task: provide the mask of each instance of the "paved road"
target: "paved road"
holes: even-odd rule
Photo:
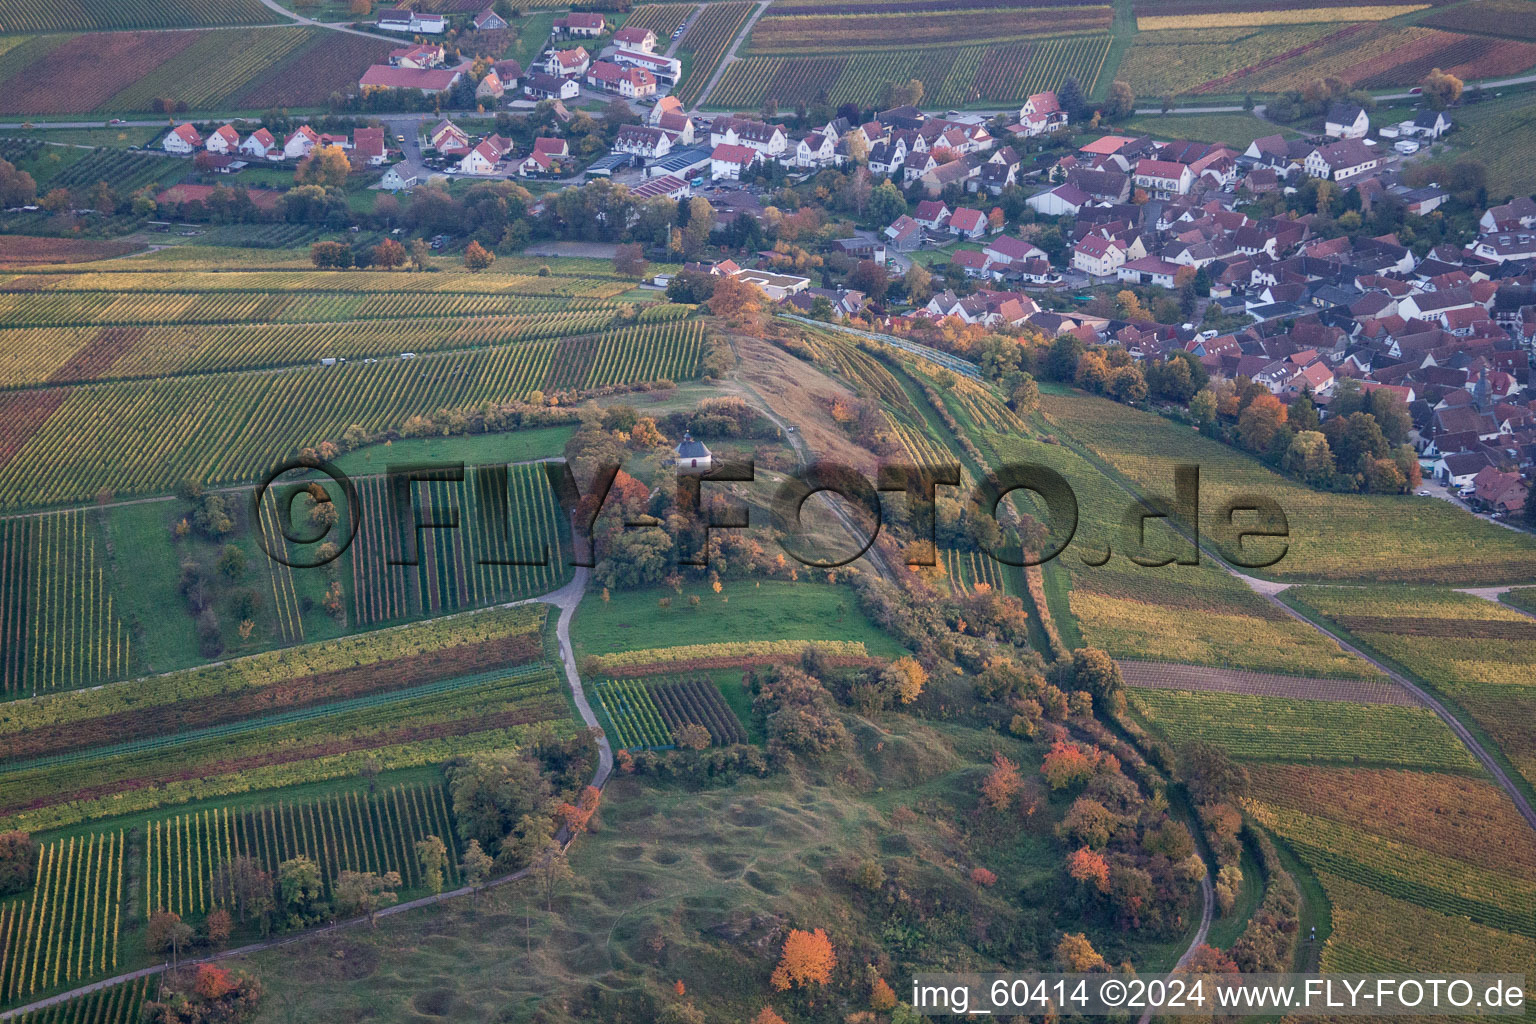
[[[758,20],[766,11],[772,0],[760,0],[756,8],[739,31],[695,102],[694,109],[695,114],[702,107],[722,77],[727,67],[738,59],[736,55],[740,46],[750,33]]]
[[[675,57],[677,50],[683,38],[703,11],[703,4],[694,7],[681,26],[682,32],[678,33],[675,38],[671,39],[670,44],[664,53],[665,58]]]
[[[406,41],[394,36],[354,29],[347,23],[329,23],[302,16],[281,6],[276,0],[260,0],[265,7],[297,24],[312,27],[323,28],[344,33],[387,41],[399,46],[406,46]]]
[[[1529,73],[1519,76],[1495,80],[1483,80],[1467,79],[1467,86],[1475,85],[1485,89],[1494,89],[1536,82],[1536,73]],[[1245,112],[1241,104],[1191,107],[1173,107],[1167,112],[1171,115],[1180,114]],[[1373,94],[1376,100],[1397,100],[1415,98],[1420,94],[1409,91]],[[1159,115],[1165,112],[1160,108],[1136,108],[1136,115]],[[1262,117],[1262,107],[1257,107],[1253,112]]]

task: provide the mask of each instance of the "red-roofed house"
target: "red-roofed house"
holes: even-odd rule
[[[386,161],[387,155],[383,129],[376,127],[364,127],[353,130],[353,160],[369,166],[380,166]]]
[[[657,85],[655,77],[642,68],[622,68],[616,64],[600,61],[591,66],[586,73],[586,85],[615,93],[626,98],[635,98],[654,95]]]
[[[983,251],[995,266],[1005,266],[1035,258],[1044,258],[1046,254],[1036,246],[1024,239],[1003,235],[991,241]]]
[[[653,52],[657,42],[657,38],[652,30],[645,28],[624,27],[616,31],[613,36],[613,41],[621,47],[648,53]]]
[[[517,164],[517,172],[524,177],[550,173],[556,160],[549,154],[535,150]]]
[[[319,143],[319,135],[307,124],[301,126],[290,135],[284,144],[284,156],[290,158],[300,158],[308,155]]]
[[[420,70],[436,67],[445,62],[445,50],[441,44],[422,43],[392,50],[389,55],[389,63],[394,66]]]
[[[739,180],[745,171],[755,163],[759,155],[758,151],[746,146],[721,143],[715,147],[711,154],[711,177],[716,180],[723,179]]]
[[[193,125],[187,123],[176,127],[163,139],[162,146],[166,152],[184,155],[192,153],[201,148],[203,144],[203,138]]]
[[[564,158],[569,156],[569,147],[567,141],[562,138],[538,137],[534,140],[533,152],[543,154],[552,158]]]
[[[1524,509],[1528,493],[1527,487],[1518,472],[1502,472],[1490,465],[1478,472],[1472,483],[1472,500],[1483,507],[1495,512],[1513,512]]]
[[[1151,255],[1125,262],[1118,268],[1117,275],[1121,281],[1132,283],[1155,285],[1171,289],[1180,266]]]
[[[282,154],[272,134],[265,128],[259,128],[246,137],[239,147],[241,154],[257,159],[280,159]]]
[[[1335,383],[1335,376],[1330,368],[1322,361],[1315,361],[1302,368],[1286,383],[1286,391],[1300,394],[1304,389],[1315,395],[1327,395],[1333,390]]]
[[[460,161],[459,168],[460,173],[483,176],[495,174],[502,159],[512,151],[512,141],[493,134],[480,142]]]
[[[979,238],[987,232],[987,216],[980,211],[968,208],[962,208],[953,212],[946,225],[949,232],[960,237],[971,239]]]
[[[912,216],[917,223],[931,230],[938,231],[948,222],[952,212],[945,203],[939,200],[925,200],[919,202]]]
[[[552,50],[546,62],[546,70],[550,75],[560,77],[583,75],[591,65],[590,54],[582,47],[578,46],[570,49]]]
[[[1076,269],[1093,276],[1106,277],[1114,274],[1126,262],[1127,244],[1117,239],[1109,239],[1099,235],[1089,235],[1074,246],[1072,266]]]
[[[556,32],[572,36],[597,37],[602,35],[606,27],[604,15],[596,13],[573,12],[563,17],[555,19],[553,26]]]
[[[209,152],[228,155],[239,152],[240,138],[237,131],[229,124],[225,124],[208,136],[205,141],[204,146]]]
[[[1137,187],[1145,189],[1155,197],[1165,199],[1175,195],[1185,195],[1193,184],[1194,176],[1188,165],[1167,161],[1143,159],[1137,162],[1134,173],[1134,181]]]
[[[962,269],[966,277],[979,277],[985,275],[988,269],[988,260],[984,253],[974,250],[961,249],[951,255],[951,264]]]
[[[448,153],[467,150],[469,143],[469,135],[450,120],[444,119],[437,124],[431,131],[428,138],[432,147],[442,153]]]

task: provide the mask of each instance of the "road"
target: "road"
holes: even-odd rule
[[[721,79],[727,67],[738,59],[736,55],[739,48],[759,19],[766,11],[772,0],[761,0],[737,34],[695,102],[692,113],[697,114]]]
[[[676,56],[676,52],[683,38],[703,11],[703,5],[697,5],[687,16],[681,26],[682,31],[678,33],[664,52],[664,56],[670,58]]]
[[[1485,89],[1494,89],[1525,84],[1536,83],[1536,73],[1530,73],[1519,76],[1495,80],[1481,80],[1467,79],[1467,86],[1475,85]],[[1166,112],[1171,115],[1187,114],[1246,112],[1241,104],[1189,107],[1175,107]],[[1419,94],[1409,91],[1373,94],[1376,100],[1399,100],[1416,98]],[[1166,113],[1160,108],[1136,108],[1136,115],[1158,115]],[[1262,118],[1262,105],[1254,109],[1253,113]]]
[[[355,29],[347,23],[328,23],[302,16],[281,6],[276,0],[261,0],[262,4],[269,9],[294,23],[309,27],[323,28],[348,34],[383,40],[403,47],[408,42],[398,37]]]
[[[1192,958],[1196,950],[1207,941],[1209,929],[1213,919],[1214,909],[1214,895],[1210,872],[1208,870],[1201,880],[1202,908],[1202,918],[1195,934],[1173,968],[1174,972],[1186,966]],[[1149,1007],[1139,1019],[1138,1024],[1150,1024],[1155,1011]]]

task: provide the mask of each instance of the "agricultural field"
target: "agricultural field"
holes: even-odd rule
[[[1232,85],[1238,78],[1269,61],[1279,62],[1339,31],[1336,25],[1321,24],[1268,27],[1217,27],[1138,32],[1115,73],[1117,78],[1127,81],[1139,96],[1165,96],[1197,91],[1218,91],[1217,85]],[[1238,146],[1240,138],[1221,139]]]
[[[704,328],[696,322],[678,321],[631,326],[567,340],[519,341],[403,358],[393,355],[375,361],[282,370],[249,369],[197,378],[177,377],[0,393],[0,406],[9,406],[6,431],[0,434],[0,507],[85,499],[106,487],[118,494],[163,492],[189,475],[211,485],[247,481],[298,448],[337,438],[354,423],[371,432],[400,427],[409,416],[440,409],[525,398],[531,393],[698,376],[704,347]],[[70,317],[117,323],[264,321],[272,300],[324,308],[374,300],[351,292],[302,296],[245,293],[118,296],[103,290],[93,297],[69,293],[0,296],[1,320],[62,323]],[[441,313],[463,305],[454,295],[381,295],[379,304],[407,301],[414,310]],[[118,466],[105,467],[93,456],[92,447],[110,447],[126,456]],[[99,351],[104,361],[115,362],[121,338]],[[482,302],[503,306],[510,300],[483,295]],[[569,292],[590,287],[584,282],[570,282]],[[532,284],[533,292],[560,285]]]
[[[1473,155],[1487,167],[1490,202],[1536,191],[1536,165],[1524,156],[1536,142],[1536,107],[1526,94],[1488,99],[1460,108],[1456,132],[1450,137],[1453,150],[1459,155]]]
[[[1238,10],[1215,14],[1137,14],[1137,29],[1143,32],[1190,29],[1207,29],[1227,27],[1259,27],[1275,25],[1341,22],[1368,22],[1381,21],[1423,10],[1428,4],[1383,4],[1379,5],[1332,5],[1316,7],[1267,8],[1260,10]]]
[[[124,894],[124,866],[127,836],[120,830],[55,840],[42,846],[31,899],[0,906],[0,947],[7,955],[0,959],[0,1002],[12,1002],[118,968]]]
[[[460,529],[422,531],[416,566],[401,564],[403,539],[384,479],[372,476],[358,484],[363,524],[347,556],[352,566],[352,621],[361,626],[421,615],[435,615],[557,590],[568,578],[570,555],[563,516],[541,465],[510,466],[504,477],[494,471],[477,471],[461,485],[442,482],[418,484],[420,509],[458,509]]]
[[[1352,87],[1369,88],[1412,84],[1434,67],[1471,79],[1514,75],[1536,64],[1536,45],[1514,40],[1465,35],[1413,25],[1355,23],[1295,54],[1251,66],[1199,89],[1203,92],[1274,92],[1301,88],[1321,75],[1336,76]]]
[[[1321,616],[1354,638],[1355,642],[1424,681],[1464,712],[1498,747],[1528,782],[1536,784],[1536,700],[1536,621],[1514,609],[1462,593],[1406,589],[1302,587],[1289,595],[1302,609]]]
[[[732,63],[708,101],[712,107],[734,109],[756,107],[771,99],[782,108],[816,101],[823,93],[833,103],[879,104],[886,83],[914,78],[925,83],[925,105],[958,106],[987,102],[1019,102],[1035,91],[1058,88],[1066,77],[1074,77],[1089,92],[1103,75],[1111,41],[1108,35],[1083,35],[1006,43],[862,51],[849,56],[750,56]]]
[[[30,114],[149,111],[152,100],[165,98],[186,103],[193,109],[268,109],[275,105],[305,106],[323,103],[333,92],[351,87],[369,63],[382,59],[388,44],[375,39],[293,26],[253,29],[92,33],[49,37],[51,46],[26,48],[31,60],[20,61],[20,48],[5,55],[0,70],[10,75],[0,85],[0,113]],[[217,63],[223,73],[209,76],[206,69]]]
[[[1178,746],[1198,739],[1219,744],[1240,760],[1379,765],[1478,772],[1477,763],[1445,724],[1428,708],[1365,704],[1204,692],[1140,689],[1129,698],[1133,710],[1152,727]]]
[[[1168,115],[1148,115],[1130,118],[1125,124],[1126,130],[1158,137],[1173,137],[1203,142],[1224,143],[1245,149],[1254,139],[1277,134],[1287,138],[1298,137],[1298,132],[1244,113],[1194,114],[1179,114],[1175,112]]]
[[[42,7],[19,0],[5,0],[0,5],[0,33],[6,34],[109,29],[154,29],[192,27],[203,25],[268,24],[279,20],[257,0],[132,0],[122,3],[111,3],[104,0],[76,0]]]
[[[1287,516],[1290,533],[1285,557],[1255,575],[1296,582],[1453,583],[1460,586],[1530,579],[1536,572],[1536,539],[1483,522],[1442,501],[1404,496],[1347,495],[1317,492],[1275,473],[1243,453],[1158,416],[1104,400],[1044,396],[1041,407],[1053,425],[1081,443],[1129,481],[1151,493],[1171,493],[1174,461],[1197,464],[1201,468],[1200,491],[1203,538],[1220,549],[1228,546],[1218,514],[1224,504],[1238,494],[1264,493],[1278,502]],[[1178,461],[1166,455],[1172,450],[1182,453]]]
[[[1178,663],[1123,660],[1119,663],[1127,687],[1240,694],[1254,696],[1418,707],[1419,703],[1411,693],[1389,680],[1353,680],[1301,677]]]
[[[71,145],[51,145],[40,141],[0,139],[0,156],[33,175],[40,188],[88,188],[104,181],[119,194],[126,194],[148,185],[169,184],[185,176],[187,167],[183,162],[155,152],[130,152],[117,148],[78,149]]]
[[[1532,20],[1532,12],[1526,0],[1472,0],[1474,1],[1438,11],[1420,20],[1420,24],[1434,28],[1504,37],[1536,42],[1536,24]]]
[[[685,78],[674,92],[686,107],[696,103],[732,42],[751,13],[754,4],[743,0],[732,2],[706,4],[703,10],[679,41],[679,50],[691,54],[691,63]]]
[[[655,33],[659,43],[663,40],[669,40],[673,32],[684,22],[694,9],[693,5],[685,3],[670,3],[668,4],[643,4],[632,9],[624,23],[624,27],[649,29]]]
[[[150,978],[142,977],[93,991],[88,995],[69,1001],[55,1004],[45,1009],[16,1016],[10,1019],[16,1024],[138,1024],[142,1019],[142,1006],[156,991]]]
[[[923,46],[968,43],[976,37],[976,19],[983,16],[988,23],[988,41],[1034,36],[1063,35],[1108,30],[1112,10],[1107,7],[1075,7],[1046,9],[1004,8],[982,12],[961,10],[930,11],[909,9],[898,13],[857,13],[784,15],[773,9],[756,23],[749,38],[749,49],[752,54],[844,52],[855,46],[862,51],[922,41]]]
[[[100,550],[100,525],[95,514],[77,510],[52,515],[0,521],[0,695],[8,696],[93,685],[126,675],[131,666],[131,638],[118,610],[106,572],[106,559]]]
[[[698,724],[708,729],[713,745],[724,745],[747,742],[746,730],[711,679],[685,676],[646,679],[622,678],[603,680],[595,686],[595,692],[616,744],[627,749],[663,749],[672,747],[675,731],[686,724]]]

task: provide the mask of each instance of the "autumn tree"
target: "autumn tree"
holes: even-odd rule
[[[299,185],[315,185],[340,188],[345,186],[352,168],[344,150],[336,146],[323,146],[316,149],[301,160],[295,172],[295,183]]]
[[[465,267],[476,272],[489,268],[495,261],[495,254],[482,246],[475,240],[471,240],[465,250],[463,258]]]
[[[640,279],[646,275],[648,267],[643,246],[638,243],[620,244],[616,249],[613,261],[615,273],[621,276],[633,279]]]
[[[1433,110],[1440,110],[1456,102],[1461,98],[1464,82],[1459,78],[1436,67],[1418,83],[1423,95]]]
[[[273,884],[271,876],[249,856],[237,856],[221,864],[214,876],[213,885],[214,892],[225,894],[232,903],[239,921],[244,922],[253,917],[262,917],[270,913],[273,908]]]
[[[903,704],[911,704],[917,700],[928,680],[928,674],[916,660],[908,656],[896,660],[886,670],[892,674],[897,699]]]
[[[769,1007],[764,1007],[753,1019],[751,1024],[786,1024],[782,1017]]]
[[[676,746],[681,749],[696,751],[704,750],[710,745],[711,737],[708,729],[697,723],[686,723],[673,730],[673,739]]]
[[[1099,352],[1090,350],[1082,353],[1078,360],[1073,382],[1077,386],[1093,393],[1101,393],[1108,379],[1109,369],[1104,356]]]
[[[234,922],[228,910],[221,907],[210,912],[205,919],[204,928],[207,939],[210,945],[216,948],[224,946],[228,941],[233,931]]]
[[[373,265],[387,270],[391,270],[403,266],[408,259],[405,247],[398,241],[394,239],[385,239],[373,248]]]
[[[145,940],[148,951],[153,954],[170,952],[173,964],[180,954],[196,935],[193,928],[182,921],[179,915],[171,911],[162,909],[154,912],[146,925]]]
[[[1102,855],[1086,847],[1082,847],[1068,856],[1066,864],[1068,875],[1076,881],[1101,893],[1108,891],[1110,884],[1110,874],[1108,864]]]
[[[1064,973],[1085,973],[1108,968],[1105,960],[1094,948],[1084,933],[1064,933],[1056,948],[1055,955],[1057,964]]]
[[[724,318],[749,317],[761,311],[765,297],[761,290],[754,284],[736,277],[724,277],[718,281],[707,303],[710,312],[716,316]]]
[[[1094,760],[1079,746],[1057,740],[1042,760],[1042,775],[1053,790],[1063,789],[1084,781],[1091,777],[1095,768]]]
[[[333,269],[342,266],[343,252],[350,256],[350,251],[345,244],[333,241],[322,241],[311,244],[310,257],[312,264],[319,269]]]
[[[932,275],[924,265],[914,260],[903,277],[903,283],[908,302],[915,306],[925,305],[933,295]]]
[[[1101,708],[1113,708],[1124,687],[1123,677],[1118,663],[1101,649],[1089,647],[1073,650],[1072,669],[1073,684],[1076,688],[1090,693]]]
[[[818,928],[810,932],[792,928],[785,941],[780,962],[772,974],[771,983],[776,990],[787,991],[794,987],[805,988],[815,985],[830,984],[832,972],[836,965],[836,956],[831,942],[823,929]]]
[[[414,851],[421,869],[424,885],[433,894],[442,892],[447,864],[447,849],[442,839],[435,835],[429,835],[414,844]]]
[[[981,783],[981,798],[983,805],[997,812],[1007,812],[1022,788],[1022,777],[1017,763],[996,752],[993,756],[993,768]]]
[[[888,1012],[895,1008],[897,1001],[895,993],[891,987],[883,978],[876,976],[871,984],[870,1007],[877,1012]]]
[[[342,871],[337,879],[335,890],[337,904],[343,914],[366,914],[372,926],[376,927],[376,915],[379,909],[396,903],[402,880],[398,872],[391,871],[382,875],[372,872]]]
[[[1239,436],[1245,446],[1254,452],[1265,452],[1286,422],[1286,408],[1273,394],[1264,393],[1254,398],[1239,416],[1238,429]]]

